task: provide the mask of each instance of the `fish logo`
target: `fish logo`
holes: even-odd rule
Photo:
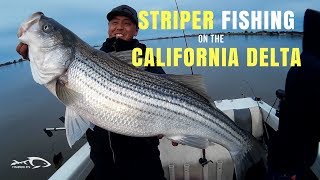
[[[21,161],[13,160],[12,164],[11,162],[11,167],[14,168],[27,168],[36,169],[41,167],[44,168],[51,166],[51,163],[50,163],[46,160],[42,158],[38,157],[27,157],[27,160]]]

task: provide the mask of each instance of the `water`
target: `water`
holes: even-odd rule
[[[72,149],[68,146],[65,135],[65,131],[61,131],[53,132],[53,136],[49,137],[43,132],[43,128],[50,127],[60,127],[64,125],[57,119],[64,114],[64,106],[42,86],[35,83],[32,78],[28,61],[11,65],[0,68],[0,82],[1,86],[0,91],[0,133],[2,150],[0,154],[0,179],[46,179],[55,172],[56,168],[53,162],[54,155],[62,151],[63,159],[63,164],[85,141],[84,137],[80,142],[79,140]],[[284,89],[285,78],[289,67],[256,67],[250,68],[245,66],[245,48],[250,47],[272,47],[276,48],[283,47],[297,47],[301,48],[301,37],[296,37],[282,36],[278,37],[264,36],[231,36],[225,38],[225,44],[199,44],[196,38],[187,38],[189,47],[238,47],[240,67],[193,67],[194,73],[203,75],[209,94],[213,100],[237,98],[244,96],[256,96],[260,97],[269,104],[273,103],[275,99],[275,91],[280,88]],[[49,168],[27,169],[14,169],[10,165],[14,160],[23,161],[32,156],[43,158],[52,164]],[[162,48],[177,47],[185,48],[184,39],[175,39],[157,40],[144,42],[149,47],[160,47]],[[182,65],[179,67],[164,68],[167,73],[182,74],[191,74],[190,69]],[[280,54],[277,54],[277,59],[280,59]]]
[[[44,133],[43,129],[49,127],[60,127],[64,124],[57,119],[64,114],[64,106],[58,101],[43,87],[33,82],[28,61],[8,66],[1,67],[0,72],[0,82],[1,86],[0,93],[0,125],[1,147],[0,160],[1,158],[0,169],[0,179],[46,179],[56,171],[53,161],[53,156],[61,151],[65,162],[83,143],[85,140],[80,141],[71,149],[67,143],[64,131],[58,132],[53,132],[53,136],[49,137]],[[13,160],[22,161],[27,160],[27,157],[39,157],[48,161],[52,164],[49,168],[27,169],[15,169],[10,166]],[[40,161],[34,163],[37,165]]]
[[[301,45],[302,41],[301,37],[281,36],[225,36],[224,44],[208,43],[198,43],[197,38],[193,37],[187,38],[188,47],[202,47],[206,48],[213,47],[227,47],[225,48],[235,47],[238,49],[239,57],[239,67],[193,67],[194,74],[199,74],[203,75],[210,96],[214,100],[238,98],[242,96],[256,96],[261,98],[270,105],[275,101],[275,91],[280,88],[284,89],[286,74],[290,67],[246,67],[246,48],[250,47],[261,48],[259,47],[272,48],[288,47],[290,48],[294,47],[299,48],[301,53]],[[159,47],[163,48],[176,47],[185,47],[185,43],[183,38],[172,39],[148,41],[146,43],[148,47]],[[164,68],[166,73],[181,74],[190,74],[191,70],[182,63],[179,68],[173,67]],[[276,56],[277,61],[281,59],[281,55],[279,52]],[[164,55],[161,59],[167,59]]]

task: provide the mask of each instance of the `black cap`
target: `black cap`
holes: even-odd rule
[[[116,16],[123,16],[127,17],[131,19],[133,23],[135,23],[138,28],[138,19],[136,10],[131,7],[127,5],[121,5],[119,6],[114,8],[107,14],[107,18],[109,21],[113,19]]]

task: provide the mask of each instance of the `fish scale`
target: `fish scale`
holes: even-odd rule
[[[141,85],[139,86],[143,89],[141,90],[151,90],[149,91],[145,91],[147,92],[151,92],[150,91],[153,93],[149,94],[149,96],[156,96],[156,93],[152,92],[152,90],[157,89],[159,88],[157,87],[158,88],[151,89],[147,89],[151,86],[141,86]],[[181,97],[185,94],[180,93],[180,94],[175,95]],[[130,76],[129,80],[125,80],[128,82],[132,82],[130,81],[132,80]],[[157,97],[167,97],[165,96],[161,96],[161,94]],[[163,86],[158,87],[160,88],[163,88]],[[161,90],[157,92],[163,92]],[[132,86],[130,83],[131,87],[132,87]]]
[[[205,98],[199,96],[198,94],[193,92],[186,88],[182,88],[181,83],[179,86],[177,83],[169,82],[165,79],[161,78],[158,76],[154,74],[149,74],[149,76],[144,74],[132,73],[131,69],[123,68],[122,63],[119,63],[119,59],[118,61],[113,58],[111,58],[112,62],[111,61],[112,65],[110,67],[114,72],[118,72],[117,76],[123,74],[128,76],[133,80],[138,81],[140,86],[142,85],[146,88],[150,88],[155,87],[151,90],[155,90],[161,88],[162,90],[168,90],[168,92],[166,95],[174,94],[175,95],[179,95],[182,97],[189,98],[188,100],[191,100],[190,99],[189,96],[185,95],[186,93],[191,96],[195,99],[199,101],[203,101],[204,99]],[[162,84],[167,84],[168,86],[164,89],[164,85]],[[155,79],[157,81],[151,81]]]
[[[153,104],[160,104],[154,99],[158,99],[155,97],[166,97],[165,94],[155,93],[151,93],[147,94],[148,98],[154,98],[150,101],[142,101],[147,98],[142,96],[141,97],[141,93],[135,93],[132,96],[132,85],[128,82],[132,82],[132,77],[123,73],[121,76],[124,80],[124,82],[120,81],[116,81],[112,77],[120,73],[121,71],[114,73],[110,72],[110,70],[106,68],[101,69],[94,67],[94,63],[88,63],[88,61],[80,61],[86,58],[81,58],[80,54],[79,61],[80,65],[75,63],[70,65],[69,70],[70,72],[74,66],[78,68],[82,67],[84,69],[78,69],[79,72],[69,73],[69,75],[74,74],[78,75],[82,73],[86,75],[87,80],[82,80],[84,81],[78,84],[82,84],[87,81],[90,86],[89,90],[100,89],[109,91],[114,92],[114,94],[110,94],[109,98],[113,99],[115,103],[119,105],[124,105],[128,107],[128,109],[134,109],[134,107],[130,105],[135,103],[129,101],[135,99],[136,105],[140,99],[140,104],[148,104],[147,108],[148,107],[154,107],[150,108],[148,112],[145,108],[143,112],[140,108],[138,113],[146,113],[147,114],[143,114],[144,117],[155,113],[151,113],[155,111],[166,106],[156,106]],[[180,98],[172,98],[176,96],[170,95],[171,101],[166,101],[166,98],[163,102],[167,102],[167,106],[171,104],[171,108],[164,108],[163,113],[168,113],[170,109],[177,109],[177,111],[173,111],[166,117],[176,117],[176,119],[184,119],[181,117],[175,114],[179,114],[186,118],[192,119],[192,121],[201,121],[201,116],[206,117],[202,121],[204,125],[215,131],[216,128],[209,127],[211,126],[215,127],[218,126],[225,128],[222,130],[229,131],[228,126],[223,126],[223,123],[218,124],[214,123],[210,125],[209,121],[217,119],[211,114],[205,116],[202,114],[198,113],[201,109],[194,107],[186,109],[185,110],[186,106],[182,107],[175,106],[175,104],[181,105]],[[235,136],[231,137],[221,133],[215,132],[216,133],[226,137],[230,140],[237,141],[240,145],[243,141],[242,136]],[[113,89],[107,86],[111,83],[113,83],[122,87],[121,92],[126,91],[126,93],[119,93],[120,89],[117,87]],[[144,89],[145,86],[140,86],[140,91],[147,92],[151,89],[146,88]],[[96,76],[90,76],[91,73],[83,73],[87,71],[90,72],[97,71],[105,73],[94,73],[92,74]],[[116,101],[114,99],[122,99],[125,95],[126,97],[122,102]],[[124,114],[120,119],[128,119]],[[194,113],[190,114],[190,109],[192,109]],[[161,117],[164,122],[167,118]],[[74,82],[69,78],[69,83]],[[99,86],[105,86],[101,88],[95,88]],[[108,74],[108,76],[103,76],[103,74]],[[156,117],[160,118],[156,114],[154,118]],[[77,80],[78,76],[73,79]],[[98,119],[106,118],[107,117],[102,117]],[[137,136],[137,134],[128,134],[133,135]],[[177,96],[181,95],[177,92]],[[111,103],[109,103],[103,103],[107,105]],[[156,134],[151,134],[148,136],[155,135]],[[100,83],[105,81],[105,84]],[[84,90],[88,93],[90,91]],[[116,96],[123,94],[122,96]],[[142,136],[139,133],[138,136]],[[101,95],[103,92],[100,92]],[[163,100],[164,98],[160,99]],[[93,85],[96,84],[96,86]],[[142,134],[145,135],[145,133]]]
[[[249,133],[241,129],[225,114],[211,104],[205,92],[200,76],[168,75],[160,75],[144,71],[126,63],[131,60],[131,52],[104,53],[91,47],[72,32],[51,18],[46,17],[42,12],[33,14],[19,29],[18,34],[19,40],[29,46],[29,53],[31,69],[34,80],[48,88],[66,107],[65,123],[67,139],[71,147],[87,130],[95,125],[114,132],[131,136],[153,136],[161,134],[180,143],[199,148],[205,148],[212,143],[217,143],[228,149],[233,160],[237,179],[242,180],[248,168],[259,161],[266,159],[266,152],[256,139]]]

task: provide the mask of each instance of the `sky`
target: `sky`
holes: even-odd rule
[[[41,1],[37,0],[19,1],[5,0],[2,2],[0,14],[0,63],[17,59],[21,57],[14,51],[18,41],[16,34],[21,23],[25,20],[33,13],[39,11],[43,12],[47,16],[53,18],[65,26],[91,45],[101,45],[107,36],[107,25],[106,14],[113,8],[119,5],[126,4],[131,6],[138,11],[144,10],[148,11],[155,10],[160,10],[176,11],[175,0],[124,0],[110,1],[92,0],[88,1],[70,0]],[[199,1],[189,0],[177,0],[178,6],[180,10],[197,11],[213,11],[215,15],[214,22],[214,29],[209,31],[207,30],[192,30],[190,24],[187,24],[185,34],[216,32],[221,32],[221,12],[224,11],[285,11],[289,10],[294,12],[295,26],[295,30],[302,31],[303,19],[304,12],[308,7],[320,11],[320,4],[319,0],[245,0],[203,0]],[[140,39],[163,36],[182,35],[182,30],[153,30],[150,28],[146,30],[140,30],[137,38]],[[228,29],[230,32],[239,30]]]

